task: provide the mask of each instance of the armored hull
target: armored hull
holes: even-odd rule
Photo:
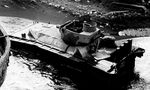
[[[75,70],[82,73],[86,73],[92,75],[93,77],[91,78],[97,78],[97,80],[107,81],[108,83],[117,81],[119,85],[120,83],[118,82],[123,82],[129,79],[130,78],[134,71],[134,69],[135,57],[140,56],[144,53],[144,49],[132,46],[132,40],[128,40],[118,41],[114,39],[107,36],[101,35],[98,34],[102,34],[99,31],[99,30],[96,31],[98,37],[95,38],[95,34],[92,38],[94,37],[94,39],[85,44],[76,43],[70,44],[66,42],[63,39],[62,35],[66,36],[65,34],[61,32],[61,29],[71,24],[66,24],[62,25],[58,28],[54,25],[43,23],[35,23],[26,29],[16,32],[18,31],[9,33],[9,37],[11,38],[12,46],[12,50],[21,52],[24,51],[24,50],[36,55],[37,57],[42,58],[45,60],[48,60],[48,62],[54,62],[59,66],[61,66]],[[75,33],[79,35],[80,38],[81,33]],[[73,21],[72,21],[68,23],[73,23]],[[26,54],[30,56],[32,54]],[[94,34],[93,32],[91,35]],[[82,27],[82,22],[81,25]],[[72,40],[74,39],[69,39]]]
[[[47,52],[49,56],[61,57],[61,58],[58,59],[59,62],[63,61],[67,64],[71,64],[75,62],[76,63],[74,69],[77,68],[75,69],[79,68],[79,71],[83,69],[86,71],[83,66],[85,65],[91,68],[112,76],[114,75],[115,76],[123,74],[122,72],[130,73],[127,71],[131,71],[134,69],[134,66],[135,57],[139,55],[144,53],[144,51],[143,49],[132,46],[132,40],[123,40],[122,42],[118,41],[111,40],[111,39],[107,41],[107,38],[103,37],[98,39],[94,42],[87,44],[89,45],[79,46],[80,45],[75,46],[69,45],[64,42],[61,37],[61,33],[59,29],[54,25],[39,23],[23,32],[20,32],[13,35],[10,35],[12,43],[13,48],[17,49],[18,48],[26,48],[31,49],[28,51],[34,51],[32,52],[39,53],[37,50],[43,50]],[[99,41],[101,42],[100,45],[100,47],[96,49],[95,47]],[[131,65],[133,68],[129,69],[124,69],[126,68],[130,68]],[[36,49],[32,49],[29,47],[32,47]],[[75,65],[72,65],[68,67],[72,67]],[[23,47],[21,46],[24,44],[25,44]],[[42,51],[41,55],[43,53]]]

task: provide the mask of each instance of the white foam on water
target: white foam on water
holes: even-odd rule
[[[54,86],[53,80],[52,82],[50,79],[45,78],[41,76],[40,72],[36,72],[34,73],[28,69],[28,66],[24,64],[19,60],[16,59],[20,59],[22,58],[13,57],[15,56],[10,56],[10,61],[7,72],[6,78],[1,88],[0,89],[1,90],[54,90],[54,88],[50,86]]]
[[[137,38],[133,39],[133,45],[140,47],[144,49],[145,49],[145,51],[144,55],[140,58],[136,58],[135,67],[135,71],[140,73],[139,74],[139,75],[142,80],[143,81],[140,81],[133,86],[135,86],[134,89],[130,89],[133,90],[150,90],[150,37],[140,37],[142,38]]]
[[[145,79],[146,81],[150,81],[150,38],[148,37],[144,37],[146,38],[138,38],[133,40],[133,45],[140,47],[144,49],[145,49],[145,51],[144,55],[140,58],[136,58],[135,66],[135,70],[140,73],[140,77]]]

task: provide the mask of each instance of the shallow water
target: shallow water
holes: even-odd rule
[[[150,66],[150,47],[149,49],[150,41],[150,37],[144,37],[142,38],[138,38],[134,40],[133,44],[136,46],[138,46],[145,49],[145,53],[144,53],[143,57],[139,58],[136,58],[135,67],[135,71],[139,73],[139,80],[135,81],[132,81],[131,86],[133,87],[128,90],[150,90],[150,68],[149,70]]]
[[[30,7],[28,6],[24,6],[24,7],[17,5],[13,3],[2,3],[0,0],[0,16],[4,16],[19,17],[28,19],[33,20],[40,22],[44,22],[49,23],[49,22],[53,24],[62,24],[67,21],[73,19],[74,17],[69,14],[57,9],[53,7],[42,5],[38,4],[40,5],[31,5]]]
[[[57,76],[58,71],[51,65],[46,64],[41,61],[37,59],[29,59],[20,55],[14,55],[16,56],[11,55],[10,58],[10,60],[6,76],[6,78],[0,90],[75,90],[74,86],[76,85],[67,77],[62,77],[64,78],[60,80],[57,78],[55,78],[60,76]],[[68,82],[65,81],[67,80]]]

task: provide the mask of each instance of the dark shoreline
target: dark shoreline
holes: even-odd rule
[[[66,12],[74,16],[80,16],[84,15],[91,14],[92,10],[93,11],[103,14],[109,12],[108,8],[104,7],[101,3],[99,3],[85,4],[77,2],[65,0],[60,2],[66,2],[64,3],[58,3],[54,1],[54,2],[51,0],[45,0],[48,2],[41,2],[43,1],[34,2],[38,5],[39,4],[43,4],[47,6],[53,7],[61,10],[64,12]]]

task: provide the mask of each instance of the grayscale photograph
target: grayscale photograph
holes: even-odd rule
[[[0,90],[150,90],[150,0],[0,0],[0,44],[2,44],[0,47]]]

